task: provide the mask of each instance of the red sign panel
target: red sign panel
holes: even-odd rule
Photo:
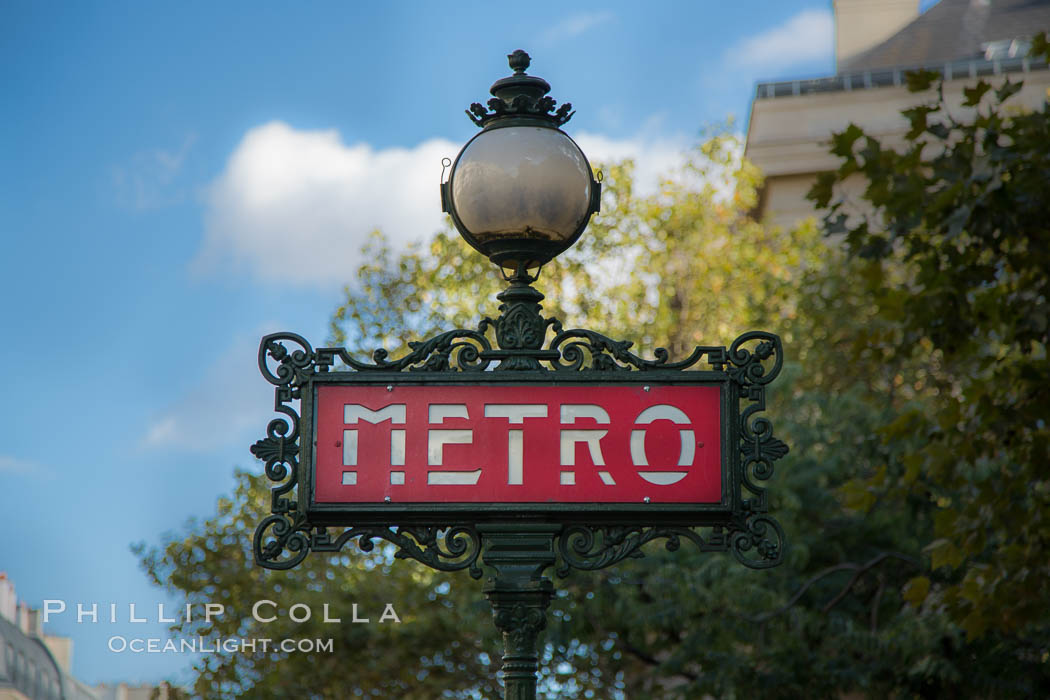
[[[720,387],[708,385],[620,385],[596,386],[433,386],[316,386],[314,465],[314,501],[319,504],[377,503],[719,503],[722,496]]]

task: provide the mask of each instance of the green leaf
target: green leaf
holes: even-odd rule
[[[968,640],[974,640],[981,637],[988,628],[988,621],[977,610],[967,615],[960,623],[962,628],[966,633]]]
[[[925,576],[917,576],[909,580],[905,585],[902,592],[902,598],[916,608],[920,607],[927,597],[930,589],[930,580]]]
[[[962,562],[964,557],[962,551],[950,540],[943,538],[930,543],[926,548],[931,558],[931,568],[935,570],[943,566],[947,566],[954,569],[958,567]]]
[[[853,146],[858,139],[864,136],[864,131],[854,123],[850,123],[844,131],[833,133],[831,153],[844,158],[853,158]]]
[[[996,91],[996,95],[1000,103],[1006,101],[1007,99],[1021,90],[1023,86],[1023,81],[1011,82],[1007,78],[1001,87]]]
[[[920,92],[929,89],[934,82],[942,77],[939,72],[930,70],[908,71],[905,75],[907,89],[911,92]]]
[[[876,498],[872,490],[868,488],[864,482],[859,480],[852,480],[841,486],[841,492],[844,498],[846,507],[852,510],[860,512],[867,512],[874,505]]]
[[[901,113],[910,123],[910,129],[906,136],[909,140],[917,137],[927,129],[927,119],[929,114],[938,110],[936,108],[926,105],[919,105],[915,107],[901,111]]]
[[[825,208],[829,206],[833,193],[833,185],[835,181],[835,174],[832,172],[822,172],[817,174],[815,181],[806,195],[806,198],[814,202],[817,207],[821,208]]]
[[[963,104],[967,106],[977,106],[980,102],[982,98],[992,87],[988,82],[982,80],[972,87],[964,87],[963,92],[965,99]]]
[[[1035,58],[1042,58],[1045,62],[1050,62],[1050,42],[1048,42],[1048,35],[1046,31],[1041,31],[1031,38],[1031,49],[1029,55]]]

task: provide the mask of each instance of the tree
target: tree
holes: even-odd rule
[[[630,163],[607,165],[602,210],[577,245],[546,268],[538,285],[548,296],[544,312],[568,323],[637,341],[636,352],[649,353],[662,344],[678,357],[695,344],[726,343],[745,329],[764,328],[781,334],[793,359],[770,407],[779,434],[793,446],[772,484],[773,508],[788,534],[790,547],[782,567],[759,573],[717,555],[647,549],[646,556],[593,574],[576,573],[561,582],[551,611],[540,683],[550,697],[696,698],[701,696],[830,697],[849,692],[885,696],[1009,695],[1037,690],[1048,675],[1023,638],[996,630],[969,640],[944,605],[914,605],[925,565],[923,547],[934,540],[942,505],[917,488],[895,488],[928,441],[919,430],[899,430],[903,416],[932,415],[947,398],[932,391],[949,370],[922,357],[897,353],[901,325],[874,289],[908,279],[909,270],[882,259],[847,259],[848,248],[825,244],[812,222],[786,232],[753,221],[759,174],[741,158],[737,141],[718,133],[693,154],[685,172],[650,195],[634,191]],[[138,548],[152,580],[195,603],[207,600],[235,605],[279,595],[282,601],[376,605],[389,598],[416,617],[396,627],[278,623],[261,628],[244,615],[183,625],[182,633],[280,637],[337,636],[338,649],[358,649],[364,661],[329,655],[220,655],[202,660],[196,691],[204,696],[266,695],[327,696],[333,692],[382,697],[493,697],[497,648],[487,604],[468,576],[439,574],[410,562],[392,562],[390,550],[310,558],[291,572],[268,572],[252,566],[247,537],[266,509],[263,478],[242,473],[233,499],[220,501],[217,515],[156,548]],[[411,341],[454,326],[471,327],[487,313],[500,284],[492,267],[446,230],[424,246],[396,255],[377,234],[360,274],[333,316],[332,340],[361,355],[379,346],[396,355]],[[934,580],[932,600],[950,578]],[[898,426],[894,439],[885,439],[885,426]]]
[[[728,134],[718,134],[699,148],[679,180],[667,180],[656,193],[640,196],[634,191],[630,163],[606,165],[603,210],[579,244],[544,270],[541,287],[549,296],[545,311],[575,325],[600,329],[615,337],[638,339],[641,353],[665,343],[675,354],[712,338],[730,339],[746,327],[782,327],[793,312],[795,296],[791,289],[797,270],[819,264],[819,239],[813,226],[787,232],[766,229],[747,215],[756,202],[757,172],[739,157],[739,144]],[[138,552],[151,579],[195,603],[220,602],[236,613],[210,623],[201,619],[178,626],[181,635],[274,637],[335,634],[340,649],[359,642],[366,629],[291,625],[286,618],[266,626],[253,623],[237,606],[280,593],[281,600],[307,603],[317,611],[324,602],[346,605],[390,593],[419,615],[407,636],[408,622],[398,628],[366,628],[373,639],[370,663],[333,668],[323,655],[242,654],[209,656],[198,665],[197,691],[210,696],[296,687],[304,695],[321,694],[337,686],[406,697],[420,667],[426,675],[426,695],[460,690],[490,694],[494,668],[487,654],[497,650],[489,612],[475,584],[465,576],[447,577],[403,561],[392,567],[388,552],[323,559],[314,555],[293,572],[268,572],[253,566],[246,535],[264,515],[266,498],[264,479],[241,472],[233,499],[220,500],[217,515],[154,548],[139,545]],[[453,326],[475,325],[501,286],[493,267],[446,229],[424,247],[396,256],[377,233],[353,285],[333,317],[332,340],[362,354],[383,346],[393,354],[404,351],[407,342]],[[622,668],[600,668],[598,647],[585,638],[568,639],[548,656],[543,673],[549,688],[582,696],[609,696],[624,684]],[[565,597],[555,603],[552,619],[568,621],[573,600]],[[585,590],[588,578],[580,575],[573,582]],[[443,606],[428,603],[437,594]],[[334,599],[330,582],[339,583]]]
[[[903,150],[889,149],[854,125],[834,137],[833,152],[843,160],[838,170],[822,175],[809,198],[829,210],[824,222],[867,273],[857,280],[876,305],[877,325],[855,339],[854,354],[878,348],[885,362],[922,397],[921,405],[903,411],[880,431],[885,442],[918,441],[900,459],[856,480],[850,487],[865,510],[880,501],[913,499],[927,502],[933,514],[934,530],[925,547],[930,569],[912,580],[905,595],[922,614],[943,610],[974,640],[990,634],[1012,649],[1007,658],[1047,660],[1050,625],[1050,479],[1045,465],[1050,454],[1050,404],[1045,395],[1050,379],[1046,351],[1050,335],[1050,241],[1046,188],[1050,178],[1050,120],[1046,103],[1037,112],[1012,111],[1005,103],[1022,85],[1005,79],[997,88],[983,79],[965,90],[963,108],[956,114],[946,105],[939,75],[922,71],[911,76],[908,85],[915,93],[933,88],[935,99],[904,112],[911,125]],[[850,176],[866,179],[860,216],[840,191]],[[1046,60],[1050,53],[1045,32],[1033,40],[1034,55]],[[1047,689],[1045,666],[1039,688]]]
[[[162,547],[151,549],[140,543],[135,549],[152,581],[183,597],[193,613],[189,621],[182,617],[174,629],[181,638],[216,640],[240,638],[271,640],[266,649],[259,643],[247,653],[237,650],[203,655],[197,664],[196,697],[383,697],[429,700],[467,687],[491,694],[495,684],[488,652],[498,647],[495,635],[486,624],[464,629],[463,620],[484,619],[489,610],[476,581],[394,561],[391,551],[381,548],[369,554],[309,557],[294,571],[269,571],[254,565],[250,535],[258,522],[269,514],[270,485],[264,475],[239,471],[234,496],[218,500],[216,515],[203,522],[189,522],[186,535],[169,537]],[[276,647],[282,640],[330,640],[333,649],[288,653]],[[204,617],[205,604],[223,604],[225,611],[209,620]],[[400,620],[379,622],[389,602]],[[305,609],[289,610],[293,604],[306,605],[311,618],[301,623],[291,619],[304,617]],[[259,601],[275,601],[260,608],[258,622],[251,608]],[[342,619],[343,624],[324,623],[325,616]],[[354,618],[370,620],[368,624],[350,622]]]

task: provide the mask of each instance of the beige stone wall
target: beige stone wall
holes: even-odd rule
[[[48,635],[44,635],[43,641],[54,657],[56,662],[63,671],[68,674],[72,674],[72,665],[73,643],[72,638]]]
[[[919,0],[833,0],[835,20],[836,60],[838,67],[844,62],[883,42],[919,16]]]
[[[159,690],[159,696],[161,700],[168,698],[170,694],[167,684],[163,683],[159,686],[154,686],[149,684],[131,685],[124,683],[114,685],[100,684],[95,690],[100,700],[150,700],[155,690]]]

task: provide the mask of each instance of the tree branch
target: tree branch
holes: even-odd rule
[[[848,562],[829,567],[819,572],[805,582],[785,604],[774,610],[754,617],[745,618],[754,623],[761,623],[786,612],[795,605],[810,588],[823,579],[832,574],[842,571],[854,571],[853,575],[839,592],[823,606],[822,612],[827,613],[841,601],[864,575],[888,559],[897,559],[918,568],[920,564],[915,558],[898,552],[884,552],[863,564]],[[877,617],[873,612],[872,621],[873,626],[877,621]],[[880,580],[880,590],[879,597],[884,586]]]

